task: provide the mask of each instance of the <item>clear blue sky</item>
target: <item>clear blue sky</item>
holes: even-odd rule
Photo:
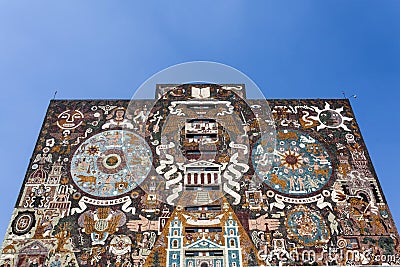
[[[0,0],[0,101],[1,105],[0,160],[1,175],[0,200],[0,239],[4,235],[49,102],[58,89],[58,98],[75,99],[130,98],[138,86],[153,74],[171,65],[188,61],[201,60],[221,62],[241,70],[257,83],[267,98],[340,98],[342,89],[349,95],[357,94],[359,98],[351,100],[356,116],[396,223],[400,227],[400,205],[399,201],[400,179],[398,169],[400,165],[399,125],[400,69],[400,1],[336,0],[294,1],[207,1],[73,1],[34,1]]]

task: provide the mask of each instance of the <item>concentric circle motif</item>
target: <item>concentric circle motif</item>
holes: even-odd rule
[[[22,211],[24,212],[19,212],[12,222],[12,232],[17,235],[23,235],[28,233],[32,229],[36,222],[35,215],[36,214],[32,211]]]
[[[289,130],[281,130],[277,132],[277,145],[272,157],[265,156],[265,153],[259,153],[267,150],[263,148],[263,144],[259,142],[253,147],[252,159],[257,175],[271,188],[285,195],[300,196],[305,196],[314,194],[325,186],[328,182],[332,175],[333,170],[330,156],[323,144],[316,139],[309,135],[300,131],[288,129]],[[262,167],[268,159],[273,161],[272,164],[273,168],[264,171]]]
[[[327,243],[330,237],[330,233],[328,228],[323,218],[317,211],[309,209],[307,206],[299,205],[293,209],[289,212],[286,218],[286,225],[288,232],[289,238],[296,240],[302,245],[307,246],[314,246],[312,245]]]
[[[74,155],[71,162],[71,175],[76,185],[83,191],[91,195],[105,198],[118,196],[131,191],[147,177],[151,167],[152,158],[151,151],[145,140],[138,135],[131,132],[120,130],[109,130],[95,135],[83,142],[77,150]]]
[[[123,170],[126,165],[125,158],[122,150],[115,149],[111,149],[106,151],[105,150],[104,154],[97,159],[97,165],[99,168],[103,173],[112,174],[116,173],[122,170]]]

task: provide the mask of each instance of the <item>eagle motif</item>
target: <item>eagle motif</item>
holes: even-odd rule
[[[82,231],[90,236],[92,241],[92,245],[104,245],[106,240],[108,236],[113,234],[118,231],[118,227],[123,226],[126,222],[126,218],[125,214],[120,211],[115,211],[107,207],[102,208],[98,208],[94,211],[91,210],[87,211],[80,216],[78,222],[79,226],[83,227]]]

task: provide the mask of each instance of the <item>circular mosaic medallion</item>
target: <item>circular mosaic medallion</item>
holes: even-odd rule
[[[258,143],[254,146],[252,159],[257,175],[271,188],[281,193],[286,195],[303,196],[315,193],[324,187],[328,182],[332,174],[333,170],[330,156],[323,144],[308,134],[295,130],[281,130],[277,132],[277,145],[275,151],[271,152],[273,157],[268,157],[258,151],[265,151],[262,147],[262,143]],[[269,170],[264,170],[261,165],[265,164],[266,158],[272,160],[273,168]]]
[[[291,239],[295,239],[301,244],[306,246],[310,246],[314,245],[328,242],[330,235],[329,231],[325,222],[321,215],[319,213],[304,206],[300,205],[291,210],[288,214],[286,218],[286,226],[288,231],[288,235]]]
[[[18,214],[14,219],[12,222],[12,232],[17,235],[23,235],[27,233],[32,229],[36,222],[35,215],[36,214],[32,211],[26,211],[22,212],[18,212]]]
[[[150,170],[152,159],[151,151],[145,140],[138,135],[131,132],[120,130],[109,130],[95,135],[83,142],[76,151],[71,162],[71,174],[75,183],[80,189],[89,194],[100,197],[112,197],[121,195],[131,191],[146,178]]]

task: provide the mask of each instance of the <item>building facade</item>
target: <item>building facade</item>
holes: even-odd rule
[[[247,99],[244,85],[187,84],[183,85],[158,85],[154,100],[51,100],[1,249],[0,266],[54,266],[121,267],[125,266],[212,267],[228,267],[282,265],[348,265],[399,264],[399,236],[348,100],[342,99],[267,100],[263,99]]]

